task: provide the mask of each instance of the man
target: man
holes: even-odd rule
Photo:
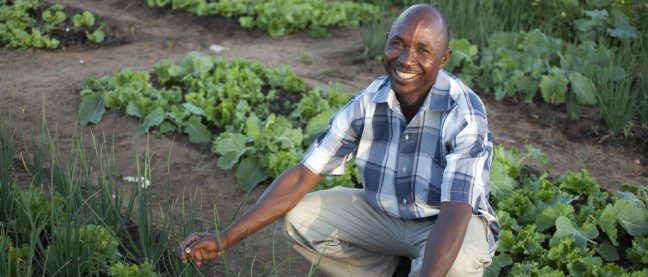
[[[181,244],[181,258],[185,263],[191,260],[199,266],[207,259],[217,257],[237,242],[280,218],[297,251],[314,262],[318,262],[321,270],[334,276],[389,276],[396,270],[400,255],[412,258],[411,276],[458,276],[481,275],[485,266],[489,265],[499,237],[499,225],[488,202],[489,190],[488,176],[492,149],[488,131],[485,107],[476,95],[457,78],[442,70],[453,52],[448,47],[449,33],[446,19],[441,12],[429,5],[413,5],[396,19],[387,38],[383,63],[388,77],[379,78],[351,99],[332,119],[329,130],[315,141],[300,163],[279,176],[250,210],[220,234],[194,233]],[[344,165],[354,153],[364,189],[336,188],[307,194],[325,175],[343,175]]]

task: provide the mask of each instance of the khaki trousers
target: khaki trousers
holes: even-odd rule
[[[333,276],[391,276],[394,272],[401,255],[413,259],[410,276],[417,276],[422,267],[425,244],[434,222],[405,220],[392,217],[371,207],[361,189],[337,187],[332,189],[308,193],[295,208],[285,215],[281,222],[289,239],[294,243],[294,249],[313,263],[322,271]],[[465,237],[459,253],[447,276],[481,276],[485,267],[491,263],[486,235],[486,223],[477,216],[473,216],[469,223]]]

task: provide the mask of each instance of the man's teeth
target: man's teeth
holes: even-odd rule
[[[395,70],[398,76],[399,77],[404,79],[408,79],[413,77],[417,75],[417,74],[412,73],[408,73],[402,72],[398,70]]]

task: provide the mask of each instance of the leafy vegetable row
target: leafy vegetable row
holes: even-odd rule
[[[97,24],[93,15],[87,11],[75,14],[72,16],[66,11],[63,5],[59,4],[50,5],[44,4],[37,0],[0,0],[0,43],[0,47],[15,49],[38,48],[44,48],[51,49],[58,48],[63,40],[69,37],[77,36],[82,37],[86,40],[97,44],[103,42],[106,36],[104,24]]]
[[[176,9],[182,9],[200,15],[219,15],[229,18],[236,17],[243,28],[251,28],[256,26],[268,32],[273,36],[279,36],[307,29],[318,30],[331,26],[356,27],[362,22],[366,22],[377,16],[378,10],[375,6],[365,3],[356,3],[348,1],[336,1],[332,2],[321,0],[221,0],[217,1],[201,0],[147,0],[148,6],[169,7]]]
[[[616,135],[626,131],[633,123],[634,115],[640,114],[645,128],[648,124],[645,111],[648,106],[648,98],[643,92],[648,85],[648,79],[637,74],[648,56],[639,49],[611,49],[589,40],[577,45],[569,44],[535,30],[530,32],[499,32],[492,34],[487,47],[481,51],[464,39],[454,39],[449,43],[454,53],[446,69],[455,72],[465,83],[492,93],[497,100],[509,98],[532,102],[539,99],[552,105],[564,105],[571,119],[578,118],[580,107],[584,105],[594,105],[599,108],[610,132]]]
[[[579,173],[571,173],[551,181],[546,174],[539,177],[526,175],[520,161],[528,157],[537,157],[546,162],[546,158],[530,147],[527,155],[521,158],[516,150],[506,150],[499,146],[494,149],[494,155],[491,173],[491,202],[501,223],[500,242],[492,265],[487,268],[486,276],[497,276],[504,267],[511,275],[534,276],[645,276],[648,272],[648,212],[645,207],[648,202],[648,188],[625,185],[614,196],[604,192],[584,170]]]
[[[237,182],[245,190],[250,190],[257,184],[269,178],[273,178],[298,162],[304,151],[320,133],[326,131],[329,121],[337,110],[352,96],[342,93],[342,87],[334,86],[329,92],[319,89],[307,90],[306,84],[287,67],[267,68],[256,62],[237,60],[230,62],[192,52],[177,65],[168,60],[154,65],[154,78],[147,72],[133,72],[128,69],[100,79],[90,81],[89,87],[81,91],[82,97],[79,106],[79,122],[83,124],[100,122],[106,108],[123,111],[127,114],[141,119],[140,132],[150,130],[159,135],[185,133],[193,143],[204,143],[213,142],[212,152],[221,155],[217,165],[225,169],[237,168]],[[331,186],[343,183],[347,186],[354,186],[357,170],[351,169],[345,178],[327,180],[322,186]]]
[[[539,91],[544,102],[554,105],[565,104],[572,118],[577,118],[579,105],[593,105],[597,103],[597,88],[623,79],[628,75],[624,69],[611,63],[615,58],[614,51],[592,41],[586,41],[579,45],[565,44],[562,40],[550,37],[540,31],[536,30],[526,33],[497,32],[491,35],[488,47],[479,53],[477,48],[464,39],[451,41],[450,46],[456,54],[449,66],[449,70],[460,69],[460,77],[469,84],[476,82],[478,86],[495,94],[496,99],[500,100],[506,97],[521,98],[527,102],[532,102]]]

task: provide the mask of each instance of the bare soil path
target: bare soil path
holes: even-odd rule
[[[333,31],[330,39],[313,39],[303,33],[274,38],[259,30],[242,30],[235,21],[214,17],[200,17],[181,12],[147,7],[142,1],[106,0],[65,0],[60,2],[73,8],[88,10],[129,34],[129,43],[115,47],[95,48],[81,45],[55,51],[35,51],[18,52],[0,49],[0,102],[3,108],[9,106],[13,116],[22,118],[22,126],[39,126],[43,99],[48,122],[52,128],[56,128],[63,142],[75,132],[104,134],[114,137],[117,170],[124,175],[135,175],[135,155],[146,143],[146,137],[137,136],[137,120],[109,111],[99,125],[82,128],[75,124],[76,106],[79,90],[86,78],[105,76],[121,69],[148,70],[154,63],[166,59],[177,62],[190,51],[198,51],[227,59],[254,59],[268,66],[288,65],[311,85],[326,87],[335,82],[346,84],[353,91],[358,91],[384,73],[381,64],[374,61],[359,61],[355,58],[362,52],[361,30],[342,29]],[[530,111],[528,106],[489,101],[490,97],[482,96],[489,112],[490,127],[496,143],[521,148],[529,142],[548,154],[549,164],[540,169],[554,176],[586,168],[606,189],[614,190],[622,183],[648,185],[648,150],[635,144],[613,143],[598,143],[596,139],[575,140],[564,131],[572,127],[563,125],[560,114]],[[169,150],[175,139],[171,164],[171,195],[180,195],[185,188],[188,192],[199,188],[207,202],[214,201],[222,218],[230,218],[245,195],[236,185],[234,172],[219,169],[216,165],[217,157],[207,151],[208,147],[191,145],[184,137],[151,137],[149,143],[154,154],[152,186],[165,183]],[[256,264],[265,264],[265,270],[271,269],[273,229],[269,227],[248,239],[247,246],[257,254]],[[301,259],[293,259],[292,272],[303,275],[311,266]],[[287,258],[288,247],[279,239],[276,248],[278,261]],[[208,51],[211,44],[217,44],[226,48],[224,52],[216,53]],[[248,204],[252,203],[262,192],[265,186],[253,190]],[[162,199],[167,193],[161,188],[157,196]],[[303,61],[305,54],[314,61],[308,64]]]

